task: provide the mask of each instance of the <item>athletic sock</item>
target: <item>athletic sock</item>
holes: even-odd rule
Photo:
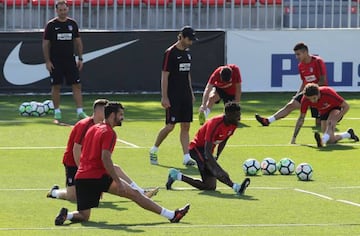
[[[150,149],[151,154],[152,153],[154,153],[158,152],[158,147],[154,146]]]
[[[131,185],[130,186],[134,189],[138,190],[140,193],[144,194],[144,189],[143,189],[140,187],[134,182],[133,182],[129,184]]]
[[[187,163],[191,158],[190,154],[188,153],[186,154],[184,154],[183,159],[183,163]]]
[[[322,138],[322,143],[325,144],[329,141],[330,137],[329,134],[325,133]]]
[[[66,219],[67,220],[72,220],[74,216],[73,213],[68,213]]]
[[[164,208],[162,208],[160,215],[170,220],[174,218],[175,214],[175,212],[173,211],[168,210]]]
[[[204,112],[205,116],[206,119],[209,115],[211,111],[208,107]]]
[[[351,135],[347,132],[343,132],[345,133],[341,133],[340,135],[342,138],[343,139],[347,138],[351,138]]]
[[[177,176],[177,180],[180,181],[182,181],[182,173],[180,172],[178,172]]]
[[[81,107],[82,108],[77,108],[76,110],[78,115],[79,114],[83,112],[83,108]]]
[[[273,116],[270,116],[268,119],[269,123],[271,123],[275,121],[277,119]]]
[[[55,190],[52,190],[51,195],[54,197],[59,198],[59,197],[61,190],[57,189],[53,189]]]
[[[61,112],[60,108],[56,108],[58,109],[54,109],[54,112],[57,113],[61,113]]]

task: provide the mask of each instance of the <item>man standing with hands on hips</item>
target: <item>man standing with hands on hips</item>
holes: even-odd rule
[[[42,47],[47,70],[50,72],[51,83],[52,87],[52,98],[55,110],[54,117],[57,120],[61,120],[62,116],[60,108],[60,94],[61,86],[65,78],[66,84],[72,86],[73,95],[77,109],[77,118],[82,119],[87,117],[83,110],[81,84],[79,73],[83,66],[83,57],[82,59],[83,47],[82,42],[80,37],[77,23],[72,19],[67,16],[69,9],[66,1],[60,1],[56,3],[56,12],[58,16],[48,22],[44,32]],[[77,50],[77,63],[75,60],[74,51]]]
[[[194,28],[185,25],[178,34],[178,41],[167,49],[164,54],[163,61],[161,79],[161,104],[166,113],[166,124],[160,131],[153,146],[150,151],[150,163],[154,165],[158,165],[158,157],[157,155],[159,146],[167,136],[174,128],[176,123],[180,123],[180,140],[184,156],[183,157],[183,164],[187,166],[196,164],[191,158],[188,151],[190,122],[192,122],[193,116],[193,105],[195,98],[192,88],[190,71],[192,58],[190,53],[189,48],[196,39]]]

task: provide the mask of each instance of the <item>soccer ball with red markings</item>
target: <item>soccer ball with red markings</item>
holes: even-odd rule
[[[257,174],[260,169],[260,163],[255,159],[254,159],[250,158],[252,159],[247,159],[243,164],[243,170],[245,174],[246,175],[253,176]]]
[[[313,171],[312,166],[310,164],[306,163],[301,163],[296,167],[295,172],[299,180],[304,181],[308,181],[312,179]]]
[[[276,172],[277,168],[276,165],[276,161],[272,158],[268,157],[264,159],[261,163],[261,169],[263,174],[266,175],[272,175]]]
[[[295,169],[295,165],[294,161],[293,161],[289,158],[282,158],[277,164],[277,168],[281,175],[289,175],[293,173]]]

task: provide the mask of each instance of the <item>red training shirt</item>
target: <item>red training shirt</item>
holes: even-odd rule
[[[63,160],[63,164],[69,167],[76,167],[76,164],[74,159],[73,152],[74,143],[82,144],[83,140],[88,129],[95,124],[93,118],[94,117],[87,117],[77,122],[73,128],[71,132],[68,140],[67,147],[64,153]]]
[[[312,107],[316,108],[319,112],[320,115],[323,115],[327,113],[333,109],[333,108],[340,107],[340,106],[344,101],[344,99],[338,94],[337,94],[335,90],[329,87],[319,87],[320,95],[320,96],[319,100],[315,103],[310,102],[310,100],[305,97],[304,95],[301,101],[301,113],[306,113],[307,110],[309,106]]]
[[[235,96],[236,92],[236,85],[242,82],[240,71],[239,67],[237,65],[233,64],[228,64],[227,66],[232,69],[232,74],[231,79],[229,82],[225,82],[221,80],[220,72],[224,66],[221,66],[216,69],[215,70],[211,75],[209,79],[208,83],[214,86],[215,87],[222,89],[229,95]]]
[[[311,61],[310,63],[306,63],[300,62],[298,65],[298,69],[300,74],[301,80],[302,80],[304,85],[308,84],[309,83],[314,83],[318,84],[319,82],[320,76],[325,76],[326,79],[324,85],[328,86],[328,83],[326,75],[326,67],[324,62],[322,58],[315,56],[311,55]]]
[[[237,126],[232,124],[226,125],[225,126],[224,119],[225,115],[219,115],[212,118],[205,123],[198,131],[194,138],[190,143],[189,145],[189,149],[192,149],[196,147],[203,147],[205,146],[205,142],[210,142],[213,144],[212,151],[214,150],[215,146],[219,144],[225,140],[232,135],[237,127]]]
[[[83,144],[79,167],[74,179],[100,179],[103,175],[107,173],[102,161],[102,150],[107,150],[113,152],[117,137],[116,133],[110,125],[106,123],[100,123],[102,124],[97,124],[91,127],[86,134]]]

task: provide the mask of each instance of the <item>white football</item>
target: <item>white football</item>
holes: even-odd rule
[[[277,164],[277,168],[280,173],[280,174],[285,175],[289,175],[293,173],[295,169],[295,165],[294,161],[293,161],[289,158],[282,158]]]
[[[313,171],[313,169],[311,165],[307,163],[301,163],[296,167],[295,172],[299,180],[304,181],[308,181],[312,179]]]
[[[266,175],[271,175],[275,173],[277,169],[276,165],[276,161],[272,158],[268,157],[264,159],[261,163],[261,169],[263,174]]]
[[[247,159],[243,164],[243,170],[246,175],[253,176],[257,174],[260,169],[260,163],[255,159],[250,158],[252,159]]]
[[[46,100],[42,103],[44,107],[44,109],[46,114],[53,114],[54,112],[54,105],[52,100]]]

